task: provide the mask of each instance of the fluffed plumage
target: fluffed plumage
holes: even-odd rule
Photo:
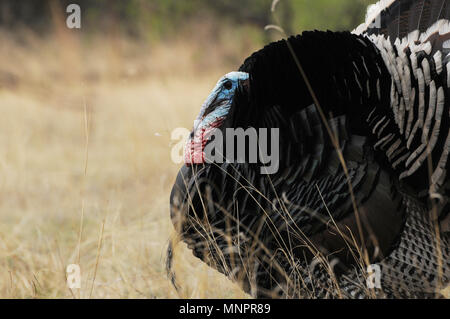
[[[176,230],[196,256],[242,285],[243,289],[256,297],[359,298],[376,297],[399,298],[434,297],[450,282],[449,196],[448,159],[450,148],[450,5],[447,0],[389,1],[383,0],[369,9],[366,21],[353,32],[309,32],[270,44],[246,59],[238,71],[249,76],[233,82],[227,113],[214,123],[202,122],[224,131],[228,128],[279,128],[279,162],[276,174],[266,175],[259,170],[264,163],[188,163],[180,170],[171,195],[171,216]],[[379,270],[380,287],[367,287],[368,265]],[[204,106],[209,118],[215,111]]]

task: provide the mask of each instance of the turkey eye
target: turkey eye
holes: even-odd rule
[[[224,88],[228,90],[230,90],[232,87],[232,82],[228,80],[228,82],[227,80],[224,84]]]

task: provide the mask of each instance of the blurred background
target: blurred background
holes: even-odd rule
[[[271,10],[272,0],[188,0],[107,0],[88,1],[26,0],[0,0],[0,298],[207,298],[248,297],[225,278],[193,257],[182,243],[177,246],[174,265],[181,288],[177,293],[167,279],[164,270],[164,253],[173,230],[169,217],[169,193],[180,165],[171,161],[171,148],[177,141],[171,140],[171,132],[178,127],[190,129],[203,101],[222,75],[238,68],[245,58],[264,45],[281,37],[275,30],[264,31],[264,26],[275,23]],[[373,0],[280,0],[275,13],[288,35],[312,29],[351,30],[363,21],[366,9]],[[68,29],[66,8],[71,2],[81,6],[81,29]],[[66,266],[77,263],[81,270],[81,287],[70,289],[66,283]]]

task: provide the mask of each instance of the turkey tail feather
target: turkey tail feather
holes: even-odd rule
[[[359,34],[365,33],[370,34],[389,36],[393,44],[397,38],[405,38],[408,34],[417,30],[421,33],[425,32],[439,20],[443,19],[450,20],[450,4],[445,0],[382,0],[373,5],[369,6],[366,16],[366,21],[356,28],[352,33]]]
[[[439,193],[449,197],[446,175],[450,168],[447,161],[450,145],[450,138],[448,127],[450,120],[449,110],[450,90],[450,3],[446,0],[400,0],[392,1],[382,0],[369,8],[365,22],[352,33],[369,37],[376,45],[380,52],[392,78],[391,95],[392,116],[396,123],[399,131],[393,141],[397,141],[398,147],[406,149],[404,155],[391,164],[400,173],[400,179],[408,179],[410,184],[423,185],[425,180],[429,180],[430,187],[426,192],[431,195]],[[431,171],[427,168],[431,163]]]

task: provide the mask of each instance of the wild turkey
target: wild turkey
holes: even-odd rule
[[[408,298],[439,297],[439,291],[448,285],[450,274],[449,192],[448,161],[450,146],[450,3],[446,0],[383,0],[370,8],[365,22],[352,32],[309,32],[270,44],[247,58],[239,70],[223,76],[203,105],[185,149],[186,163],[180,170],[171,194],[171,217],[178,234],[196,256],[240,284],[245,291],[256,297],[347,298]],[[204,150],[214,139],[208,134],[215,129],[225,133],[227,128],[279,128],[278,135],[268,135],[267,140],[279,140],[279,160],[275,174],[263,174],[264,161],[207,161]],[[380,285],[368,286],[373,278],[379,279]],[[221,154],[215,153],[214,160],[227,153],[224,148]],[[246,159],[251,151],[246,143]]]

